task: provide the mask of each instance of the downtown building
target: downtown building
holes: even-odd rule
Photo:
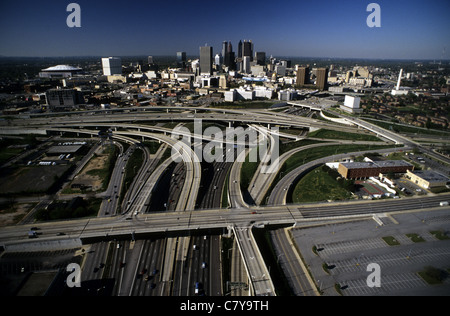
[[[212,75],[213,71],[213,48],[210,46],[204,46],[200,47],[200,62],[199,60],[200,66],[200,75]]]
[[[45,94],[46,99],[48,107],[52,111],[64,111],[72,109],[77,107],[77,105],[85,103],[83,94],[79,91],[75,89],[49,89]]]
[[[299,67],[297,70],[296,82],[296,86],[298,87],[302,87],[307,84],[309,84],[310,74],[310,72],[309,67]]]
[[[327,89],[328,87],[328,69],[326,68],[317,68],[316,73],[316,85],[318,90],[322,91]]]
[[[105,76],[118,75],[122,75],[122,63],[121,58],[115,57],[109,57],[105,58],[102,58],[102,63],[103,73]]]
[[[69,78],[74,76],[75,75],[82,73],[82,69],[77,67],[73,67],[68,65],[58,65],[56,66],[51,67],[44,69],[43,68],[39,74],[39,78],[59,79]]]

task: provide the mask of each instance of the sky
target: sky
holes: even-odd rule
[[[0,0],[0,56],[48,57],[71,56],[109,56],[176,55],[176,51],[186,51],[188,56],[199,56],[199,46],[207,44],[213,47],[214,54],[220,52],[222,41],[231,41],[235,52],[239,40],[252,40],[255,51],[265,51],[267,56],[278,56],[381,59],[450,59],[450,0],[444,0],[280,0],[276,1],[256,0],[212,0],[208,1],[200,0],[119,0],[18,0],[12,1]],[[66,20],[71,13],[65,10],[72,1],[80,5],[81,27],[68,28]],[[381,27],[369,27],[366,21],[371,12],[366,11],[370,2],[379,3]]]

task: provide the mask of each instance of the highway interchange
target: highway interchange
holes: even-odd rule
[[[209,135],[182,131],[180,135],[193,137],[194,148],[171,136],[173,129],[158,126],[154,122],[226,122],[230,128],[235,125],[251,126],[258,131],[260,136],[274,144],[274,136],[278,137],[282,134],[269,128],[279,126],[302,129],[321,128],[342,131],[357,132],[361,129],[368,130],[393,144],[401,144],[405,147],[383,150],[387,152],[399,151],[417,147],[433,156],[439,155],[408,138],[353,118],[345,119],[359,127],[349,126],[279,112],[177,107],[145,107],[116,110],[73,112],[64,114],[38,115],[1,122],[1,134],[18,134],[25,129],[39,134],[72,132],[97,137],[100,128],[109,128],[120,149],[108,188],[103,194],[104,200],[97,218],[82,219],[38,224],[42,232],[38,242],[58,243],[67,240],[80,240],[89,256],[83,269],[83,279],[97,279],[101,272],[104,279],[116,279],[111,295],[194,295],[194,284],[201,283],[201,293],[209,295],[225,295],[220,279],[221,261],[221,235],[234,233],[242,262],[248,278],[249,295],[276,295],[275,287],[252,233],[252,229],[266,225],[296,225],[302,222],[321,222],[343,218],[372,217],[372,214],[438,208],[440,201],[448,199],[448,195],[383,201],[363,202],[321,203],[310,205],[286,205],[286,197],[290,187],[306,170],[334,159],[346,158],[356,153],[348,153],[319,159],[300,166],[282,178],[274,188],[267,200],[267,206],[259,206],[283,162],[294,153],[311,147],[301,147],[280,157],[281,163],[269,172],[257,172],[248,190],[257,205],[250,205],[244,198],[240,182],[242,162],[249,150],[237,152],[234,147],[226,147],[236,139],[225,137],[222,141],[224,162],[214,162],[205,166],[195,149],[202,147],[200,140],[210,142],[215,139]],[[143,150],[143,161],[120,207],[117,197],[123,188],[123,170],[131,153],[136,150]],[[0,244],[7,248],[19,244],[30,244],[38,241],[26,239],[31,224],[0,228]],[[170,189],[168,201],[175,204],[159,201],[159,206],[164,205],[165,211],[154,212],[150,206],[157,198],[155,189],[168,169],[172,174],[165,174]],[[141,141],[150,139],[164,144],[155,155],[151,155]],[[162,159],[164,151],[174,149],[181,162],[173,166],[171,158]],[[311,280],[301,280],[299,286],[311,288]],[[221,204],[223,193],[227,196],[228,208],[223,208]],[[120,142],[130,145],[125,152]],[[111,262],[106,272],[104,262]],[[125,263],[133,268],[124,270]],[[441,160],[448,162],[448,158],[439,156]],[[316,291],[304,290],[310,294]]]

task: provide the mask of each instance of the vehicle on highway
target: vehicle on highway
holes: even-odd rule
[[[200,295],[203,293],[202,289],[203,291],[203,287],[202,283],[198,282],[196,282],[195,285],[195,293],[196,295]]]
[[[440,206],[448,206],[449,204],[449,202],[447,201],[442,201],[441,203],[440,201]]]

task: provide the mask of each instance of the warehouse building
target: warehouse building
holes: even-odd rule
[[[412,182],[418,185],[423,188],[428,189],[439,187],[444,187],[450,183],[450,179],[447,177],[441,174],[431,170],[421,171],[411,171],[407,170],[406,177]]]
[[[384,174],[391,173],[405,173],[409,170],[413,170],[414,166],[403,160],[388,160],[386,161],[377,161],[357,162],[339,163],[338,171],[344,178],[349,179],[360,179],[372,177],[378,177],[380,173]]]

